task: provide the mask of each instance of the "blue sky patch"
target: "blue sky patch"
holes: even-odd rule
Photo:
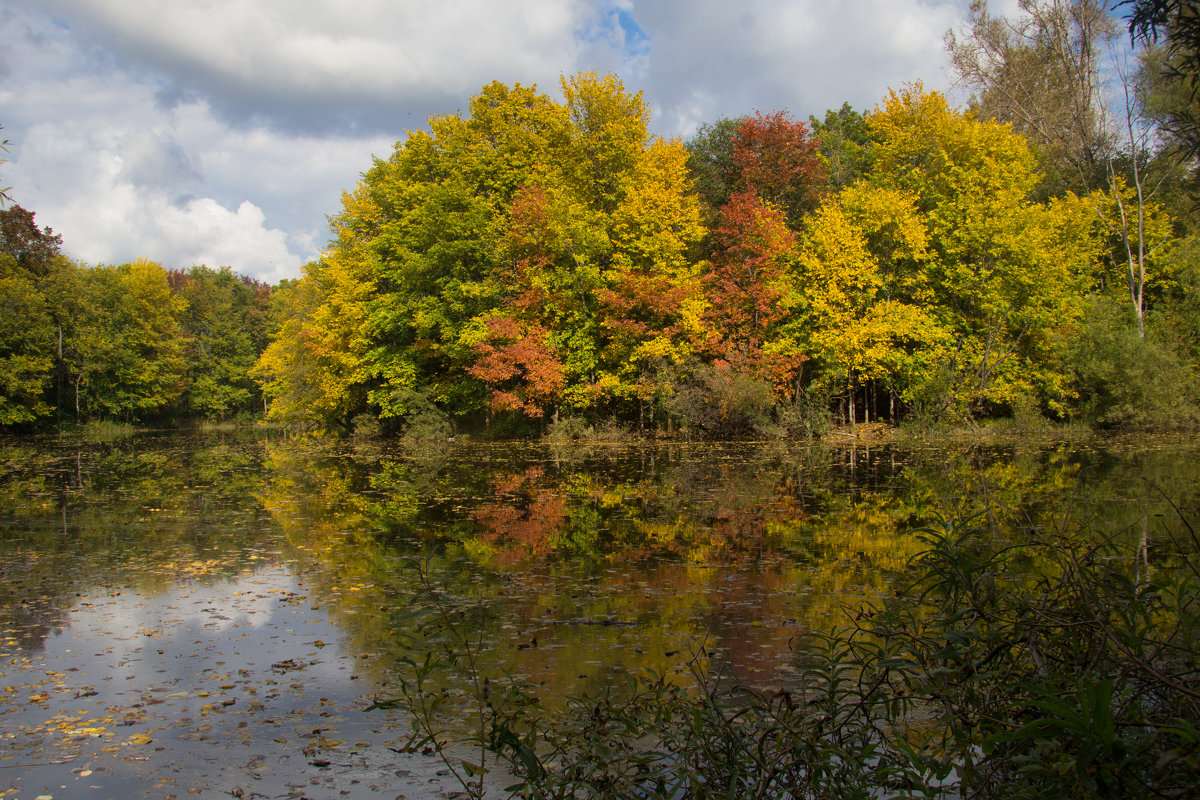
[[[640,26],[632,14],[625,9],[617,8],[615,10],[618,22],[624,34],[624,48],[627,56],[637,56],[644,55],[649,52],[651,40],[649,36]]]

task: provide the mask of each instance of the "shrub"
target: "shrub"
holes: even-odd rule
[[[1088,420],[1101,427],[1173,427],[1193,425],[1200,420],[1200,404],[1193,372],[1170,343],[1161,339],[1154,327],[1148,328],[1145,338],[1139,337],[1135,324],[1125,309],[1104,298],[1095,298],[1091,303],[1083,329],[1069,351],[1081,413]]]
[[[772,414],[775,399],[771,385],[740,372],[724,362],[698,366],[690,379],[683,381],[667,404],[667,411],[677,417],[687,432],[712,437],[731,437],[770,433],[775,429]]]
[[[415,389],[399,389],[394,395],[395,404],[406,410],[400,417],[402,424],[402,438],[408,443],[424,443],[434,441],[445,441],[453,435],[453,427],[449,417],[433,401],[428,391]]]
[[[593,427],[584,418],[564,415],[549,425],[545,437],[550,441],[560,443],[570,442],[589,441],[595,438],[596,433]]]

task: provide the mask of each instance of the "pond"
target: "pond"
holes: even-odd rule
[[[455,442],[409,450],[392,444],[296,441],[261,433],[147,434],[106,442],[30,439],[0,442],[0,797],[453,797],[457,787],[434,756],[404,752],[410,724],[400,711],[367,708],[396,694],[431,599],[475,610],[462,621],[477,644],[481,674],[519,678],[545,706],[599,682],[644,669],[688,679],[689,663],[726,682],[759,687],[786,685],[798,668],[789,645],[798,634],[831,629],[856,608],[895,591],[922,542],[911,532],[920,525],[982,511],[1022,523],[1012,537],[1059,525],[1066,514],[1087,519],[1098,534],[1135,539],[1150,570],[1167,544],[1156,518],[1197,507],[1200,447],[1183,440],[1032,442],[1014,444],[801,446],[687,443],[558,447],[531,442]],[[465,676],[440,675],[452,691]]]

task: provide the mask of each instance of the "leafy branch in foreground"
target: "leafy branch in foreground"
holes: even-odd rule
[[[796,638],[793,649],[802,678],[784,691],[763,691],[724,686],[706,671],[702,648],[690,661],[695,686],[684,688],[662,675],[634,676],[572,699],[561,712],[536,711],[516,684],[504,693],[490,692],[474,673],[479,761],[463,781],[475,797],[487,794],[481,758],[485,749],[519,779],[503,792],[526,798],[905,798],[1190,797],[1200,791],[1200,597],[1199,540],[1183,514],[1149,560],[1149,524],[1105,538],[1067,518],[1052,532],[1026,527],[1021,542],[1001,542],[982,516],[915,531],[927,547],[913,562],[915,579],[908,589],[879,605],[864,607],[841,631]],[[432,673],[430,658],[412,664],[421,679],[406,686],[402,704],[414,712],[414,727],[436,743],[441,694],[420,689]],[[479,670],[471,643],[453,630],[467,617],[453,609],[436,623],[447,635],[439,644],[442,664]]]
[[[400,695],[393,699],[376,699],[369,710],[400,708],[409,713],[412,732],[399,752],[437,755],[470,798],[484,798],[488,793],[487,777],[493,768],[489,765],[503,759],[517,762],[530,774],[540,777],[540,767],[530,748],[536,737],[533,726],[523,739],[513,734],[513,724],[531,703],[520,685],[508,678],[488,675],[482,659],[487,646],[484,619],[492,613],[487,599],[476,594],[455,594],[435,586],[428,561],[419,566],[419,587],[408,614],[395,620],[410,625],[407,644],[418,656],[401,658]],[[451,692],[446,679],[449,674],[465,675],[465,690]],[[499,708],[505,709],[500,723]],[[462,735],[464,724],[470,733]]]

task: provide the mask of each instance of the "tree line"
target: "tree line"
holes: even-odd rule
[[[1194,424],[1200,417],[1195,377],[1200,357],[1200,301],[1194,202],[1196,151],[1185,124],[1194,104],[1184,26],[1167,12],[1131,28],[1145,40],[1136,68],[1120,61],[1116,17],[1097,0],[1023,0],[1020,18],[995,17],[977,1],[964,28],[946,37],[952,64],[973,98],[964,110],[917,82],[889,92],[869,114],[846,106],[803,121],[781,110],[709,123],[686,141],[653,136],[645,98],[610,74],[563,77],[560,99],[523,85],[488,84],[463,112],[432,118],[372,166],[343,198],[328,248],[298,279],[270,288],[204,266],[173,274],[147,262],[98,269],[71,265],[57,253],[58,239],[27,221],[24,234],[5,234],[0,273],[7,303],[2,423],[102,416],[224,416],[263,408],[272,420],[302,428],[400,430],[429,421],[509,432],[612,420],[644,430],[798,435],[832,422],[916,419],[951,423],[997,416],[1044,416],[1105,424]],[[24,257],[32,242],[50,255]]]
[[[40,422],[72,423],[100,419],[132,421],[226,418],[263,412],[262,393],[249,372],[268,340],[271,286],[234,274],[231,269],[194,266],[185,271],[168,269],[146,259],[114,266],[83,266],[61,254],[62,239],[47,227],[38,228],[33,213],[15,204],[0,213],[0,425],[29,427]]]

